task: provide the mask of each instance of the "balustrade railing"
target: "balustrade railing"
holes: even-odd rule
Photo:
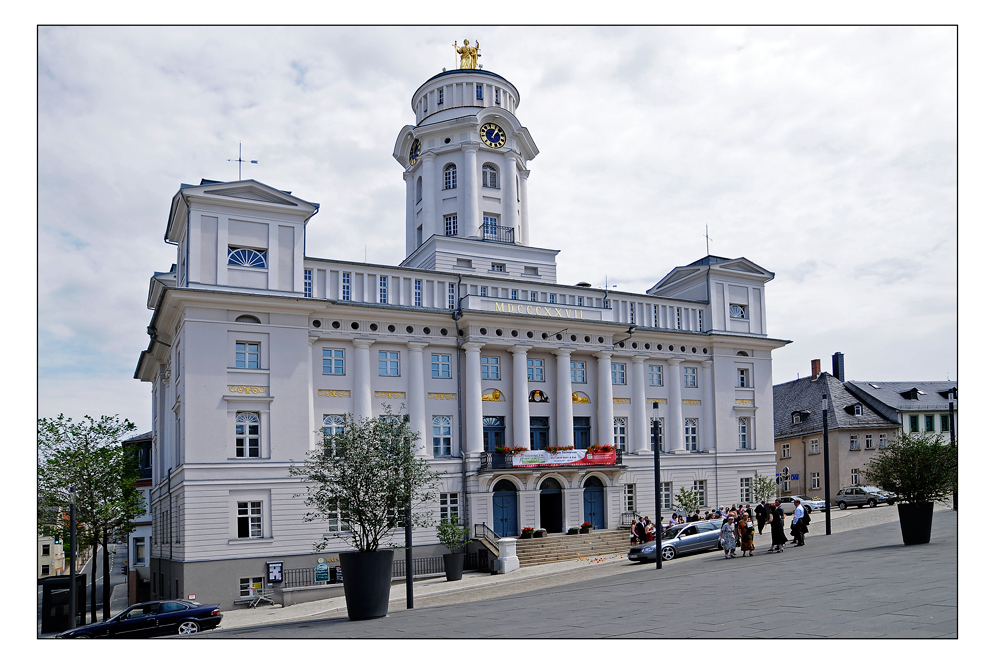
[[[494,224],[486,223],[479,226],[479,233],[481,238],[485,240],[508,243],[515,243],[514,231],[514,227],[509,227],[501,226]]]

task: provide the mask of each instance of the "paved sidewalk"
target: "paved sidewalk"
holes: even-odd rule
[[[867,508],[832,512],[833,537],[824,537],[824,514],[814,514],[807,547],[775,555],[764,553],[769,545],[769,531],[755,539],[758,554],[749,560],[741,559],[736,563],[725,561],[720,554],[701,554],[676,559],[665,564],[663,579],[695,578],[702,568],[713,569],[715,557],[738,570],[765,561],[763,574],[780,574],[801,563],[805,571],[798,569],[803,579],[823,576],[811,574],[808,569],[818,555],[855,555],[847,548],[855,541],[886,542],[902,551],[913,552],[918,549],[934,558],[941,550],[955,566],[955,550],[949,551],[939,540],[940,522],[950,523],[952,547],[956,544],[955,513],[939,510],[934,517],[934,542],[928,547],[902,547],[896,507],[881,506],[872,510]],[[590,583],[624,587],[631,582],[618,575],[633,575],[660,574],[653,565],[632,565],[621,555],[582,559],[521,569],[509,575],[467,573],[460,582],[446,582],[443,577],[415,582],[415,610],[535,593]],[[250,628],[304,621],[310,623],[330,619],[343,620],[345,615],[345,598],[334,598],[283,608],[250,609],[226,612],[220,628],[213,632],[218,636],[257,635],[262,632]],[[405,590],[403,584],[392,588],[390,618],[398,617],[405,613]],[[700,619],[700,625],[712,625],[716,594],[709,592],[707,611]],[[777,613],[793,608],[791,601],[775,601],[770,610]],[[867,560],[867,569],[877,570],[880,561],[874,555]],[[949,581],[955,595],[951,606],[956,607],[956,577]],[[865,568],[848,564],[855,574]],[[712,630],[702,634],[687,635],[714,636]],[[468,636],[497,636],[492,634],[468,634]],[[821,542],[831,546],[823,552]],[[776,561],[776,569],[766,568]],[[300,636],[319,636],[311,632]]]

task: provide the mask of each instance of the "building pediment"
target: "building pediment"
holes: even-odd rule
[[[298,203],[294,201],[292,197],[284,195],[275,195],[266,189],[257,186],[249,185],[234,187],[224,187],[216,189],[211,189],[203,192],[207,195],[218,196],[273,203],[291,206],[298,207]]]

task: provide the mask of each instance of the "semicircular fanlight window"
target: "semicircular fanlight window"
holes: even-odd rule
[[[229,248],[228,253],[228,264],[243,267],[262,268],[266,268],[266,261],[265,252],[242,248],[241,249]]]

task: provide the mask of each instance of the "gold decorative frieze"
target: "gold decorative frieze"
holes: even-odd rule
[[[581,392],[573,392],[572,397],[572,403],[590,403],[590,399],[585,393]]]
[[[440,400],[457,400],[457,393],[428,393],[427,396],[429,399]]]
[[[658,403],[662,405],[666,405],[668,402],[666,398],[647,398],[647,403],[651,404],[656,403]]]
[[[482,401],[487,401],[500,402],[502,399],[502,395],[500,391],[496,389],[492,389],[494,390],[489,390],[483,393],[482,398],[481,396]]]
[[[701,406],[701,400],[683,399],[682,401],[682,405],[687,406]]]
[[[616,404],[627,404],[631,403],[631,399],[629,398],[613,398],[613,403]]]
[[[736,399],[734,404],[741,406],[754,406],[754,400],[750,399]]]
[[[375,391],[373,396],[377,398],[398,399],[402,399],[406,397],[406,392],[388,391]]]
[[[348,398],[351,397],[351,390],[341,390],[319,389],[317,392],[318,396],[329,397],[344,397]]]
[[[254,394],[252,395],[260,394],[265,395],[268,388],[263,386],[255,386],[233,385],[228,388],[230,393],[245,394]]]

